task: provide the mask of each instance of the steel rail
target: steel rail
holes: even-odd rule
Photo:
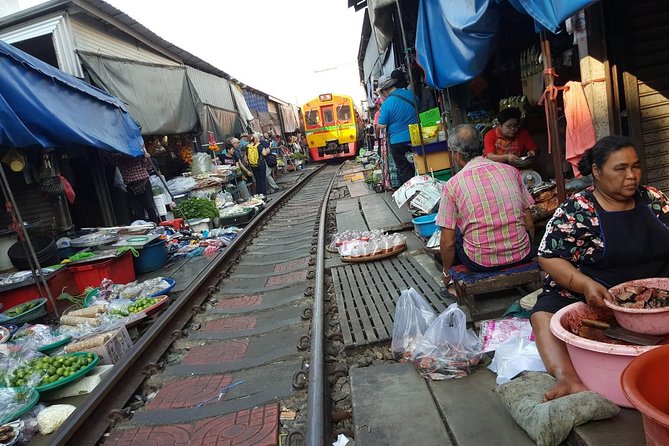
[[[334,184],[339,175],[340,166],[329,184],[322,204],[319,223],[317,252],[316,257],[316,269],[314,289],[314,299],[312,313],[311,337],[312,336],[308,379],[307,414],[306,433],[307,445],[312,446],[325,445],[325,428],[326,422],[324,406],[325,391],[324,384],[325,380],[324,361],[324,302],[325,250],[326,224],[330,195]]]
[[[217,292],[216,284],[223,278],[214,272],[218,270],[227,271],[241,253],[245,243],[278,208],[304,186],[316,174],[327,166],[323,166],[309,173],[280,197],[269,204],[226,249],[215,258],[165,311],[160,317],[108,373],[105,378],[88,396],[67,419],[49,440],[49,445],[96,445],[111,423],[110,416],[113,410],[121,408],[128,402],[147,376],[156,371],[156,363],[163,355],[205,299]]]

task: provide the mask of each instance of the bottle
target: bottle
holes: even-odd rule
[[[442,121],[437,121],[436,125],[438,126],[438,141],[445,141],[446,139],[446,132],[443,124]]]

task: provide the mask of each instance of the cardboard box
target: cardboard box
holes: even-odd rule
[[[414,154],[414,163],[418,173],[422,175],[430,173],[430,171],[435,172],[442,170],[451,168],[451,160],[449,151],[441,151],[443,152],[428,153],[424,156],[427,158],[428,168],[427,172],[425,169],[424,157],[422,155]]]
[[[65,350],[67,353],[79,351],[97,353],[100,357],[99,365],[115,364],[133,345],[131,339],[125,326],[113,331],[102,333],[72,344],[66,345]],[[85,347],[88,344],[98,344],[97,346]]]

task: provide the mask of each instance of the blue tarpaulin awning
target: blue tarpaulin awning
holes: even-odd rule
[[[133,156],[143,155],[143,141],[136,123],[127,112],[123,102],[83,81],[60,70],[0,40],[0,146],[19,148],[91,147],[108,151],[114,151]]]
[[[419,6],[416,39],[416,49],[418,62],[425,71],[427,84],[432,87],[443,89],[469,81],[481,73],[490,59],[500,18],[499,4],[506,0],[421,0]],[[562,23],[570,16],[594,2],[596,0],[507,0],[517,11],[529,15],[534,19],[537,30],[557,31]]]

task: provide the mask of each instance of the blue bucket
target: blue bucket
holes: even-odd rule
[[[414,218],[412,222],[420,236],[429,238],[433,235],[437,228],[435,223],[437,214],[436,213]]]
[[[133,258],[135,273],[141,274],[157,270],[164,266],[167,262],[167,248],[164,242],[160,239],[156,239],[137,251],[139,251],[139,257]]]

